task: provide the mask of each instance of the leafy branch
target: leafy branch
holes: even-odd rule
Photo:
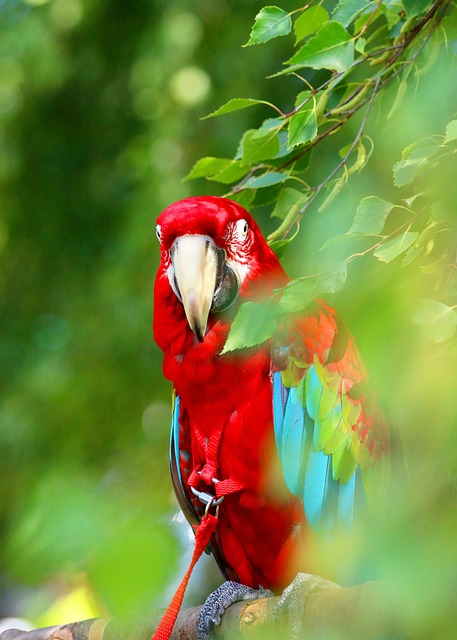
[[[187,178],[204,178],[230,186],[227,195],[251,210],[257,206],[271,205],[271,216],[280,221],[267,240],[279,255],[296,236],[304,214],[317,204],[320,213],[335,200],[350,178],[364,170],[373,152],[373,143],[365,131],[377,96],[396,78],[399,83],[397,95],[387,117],[391,117],[407,90],[407,82],[412,70],[417,69],[421,54],[430,41],[447,43],[447,24],[444,18],[455,8],[451,0],[405,0],[393,3],[380,0],[339,0],[330,14],[321,2],[312,2],[288,12],[276,6],[264,7],[257,15],[246,46],[265,45],[274,38],[295,35],[292,55],[284,62],[284,68],[270,77],[287,76],[296,92],[279,106],[271,101],[248,98],[234,98],[206,117],[226,115],[242,109],[262,105],[272,110],[272,116],[244,133],[233,158],[204,157],[196,163]],[[324,260],[313,274],[306,274],[294,280],[262,305],[244,304],[234,322],[224,352],[260,343],[272,336],[285,314],[303,311],[315,296],[337,292],[346,282],[348,264],[370,254],[385,264],[401,258],[403,268],[418,260],[423,273],[453,282],[456,271],[448,215],[440,210],[437,194],[422,190],[396,204],[374,195],[363,199],[357,209],[353,224],[347,233],[330,239],[320,250],[336,249],[341,257]],[[404,149],[401,159],[394,166],[394,185],[400,188],[412,186],[455,156],[457,133],[456,119],[447,124],[446,133],[422,140]],[[443,316],[448,324],[443,332],[435,330],[432,337],[453,336],[455,309],[452,297],[444,315],[438,303],[436,317],[429,312],[416,317],[430,319],[441,327]],[[335,135],[340,142],[338,154],[328,170],[320,170],[321,163],[311,163],[311,156],[322,149],[329,156],[329,145],[323,147],[326,140]],[[360,119],[355,128],[347,125],[355,117]]]
[[[299,79],[306,88],[296,96],[294,109],[287,110],[265,100],[234,98],[207,117],[217,116],[260,104],[269,105],[280,117],[268,118],[259,128],[246,131],[240,142],[236,156],[232,159],[205,157],[196,163],[187,178],[202,177],[232,185],[227,195],[245,206],[255,206],[257,191],[282,185],[285,190],[293,183],[299,187],[301,205],[297,208],[274,212],[283,221],[268,239],[275,249],[290,237],[305,212],[325,189],[328,194],[319,207],[320,212],[333,201],[351,175],[361,171],[370,157],[364,146],[364,131],[375,97],[390,81],[399,76],[406,78],[421,52],[440,24],[451,0],[440,0],[432,4],[424,0],[405,0],[404,7],[376,2],[354,3],[349,0],[340,0],[330,17],[323,5],[310,3],[289,13],[277,7],[264,7],[257,16],[247,46],[263,44],[274,38],[295,32],[297,50],[285,63],[285,68],[272,76],[287,75]],[[366,105],[366,110],[357,133],[332,170],[313,187],[307,177],[309,166],[304,160],[323,141],[342,127]],[[352,167],[347,166],[356,151],[358,156]],[[309,70],[305,75],[300,75],[301,70]]]
[[[427,259],[423,267],[424,272],[438,275],[442,281],[444,271],[450,290],[455,292],[457,273],[456,256],[450,258],[451,246],[455,242],[453,233],[449,234],[448,218],[441,204],[434,203],[431,207],[424,197],[428,193],[422,192],[404,200],[407,205],[416,205],[424,200],[423,204],[415,210],[403,204],[395,204],[375,196],[368,196],[360,202],[352,225],[346,233],[332,238],[323,244],[320,251],[339,245],[349,247],[347,255],[338,260],[325,261],[316,273],[304,275],[293,280],[285,287],[276,291],[270,299],[261,305],[250,302],[242,304],[232,327],[223,353],[259,344],[273,336],[285,315],[304,312],[318,294],[336,292],[346,283],[347,268],[350,263],[371,253],[381,262],[389,263],[402,256],[402,264],[404,268],[421,256]],[[397,186],[411,185],[418,178],[435,169],[441,159],[457,155],[457,119],[447,124],[445,135],[419,141],[403,150],[403,159],[394,165],[394,179]],[[450,305],[431,299],[421,299],[412,316],[413,323],[426,327],[428,341],[441,342],[454,337],[457,332],[457,303]],[[447,235],[446,249],[434,253],[439,235]],[[355,243],[368,241],[368,246],[358,251],[351,250]],[[398,214],[390,221],[391,213],[395,210]]]

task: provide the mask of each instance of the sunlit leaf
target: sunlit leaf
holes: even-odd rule
[[[445,143],[447,143],[453,141],[457,139],[457,120],[453,120],[446,125]]]
[[[296,96],[294,105],[296,109],[300,106],[302,107],[309,102],[312,101],[312,96],[313,96],[312,92],[308,90],[303,90],[305,91],[300,91]]]
[[[348,69],[354,61],[354,43],[351,36],[340,23],[333,21],[329,21],[286,63],[292,67],[286,72],[305,67],[310,67],[316,69],[328,69],[342,72]]]
[[[240,307],[233,322],[225,345],[222,354],[232,351],[253,346],[263,343],[271,337],[277,328],[277,323],[274,317],[271,306],[267,304],[260,304],[252,302],[245,302]]]
[[[403,150],[402,157],[404,159],[409,159],[413,160],[425,158],[429,158],[433,155],[440,150],[439,142],[433,138],[429,137],[424,139],[419,140],[409,145]]]
[[[306,195],[302,192],[292,188],[285,188],[281,191],[271,215],[272,217],[276,217],[284,220],[291,210],[291,209],[298,208],[298,205],[306,199]]]
[[[418,236],[418,232],[405,232],[392,239],[383,243],[374,251],[374,255],[382,262],[390,262],[393,260],[406,250],[414,243]]]
[[[365,55],[365,49],[367,42],[365,38],[364,37],[360,37],[356,40],[355,45],[355,50],[363,55],[364,53]]]
[[[249,178],[242,186],[246,189],[253,189],[267,187],[274,185],[279,184],[287,180],[289,176],[285,173],[276,172],[272,171],[273,172],[268,172],[261,176]]]
[[[236,160],[231,160],[229,164],[228,164],[217,173],[213,175],[207,177],[207,179],[218,182],[224,184],[229,184],[242,178],[248,172],[248,168],[241,163],[240,161]]]
[[[213,176],[229,166],[233,161],[229,159],[213,157],[203,157],[197,161],[191,170],[183,180],[188,180],[203,177]]]
[[[247,46],[264,43],[276,37],[286,35],[291,31],[292,26],[292,22],[289,14],[280,8],[275,6],[268,6],[261,9],[257,15],[248,42],[243,46]]]
[[[264,120],[258,130],[259,131],[268,132],[274,130],[278,130],[284,123],[283,118],[279,117],[271,117],[273,118],[268,118]]]
[[[289,124],[289,129],[288,144],[289,148],[311,141],[317,136],[317,123],[316,114],[314,108],[310,108],[308,109],[303,109],[291,117]]]
[[[346,27],[353,21],[354,17],[372,4],[371,0],[339,0],[339,1],[332,15],[332,19],[340,23],[345,27]]]
[[[408,18],[412,18],[421,14],[425,12],[432,4],[432,0],[403,0],[403,5],[406,11]]]
[[[343,287],[347,279],[347,265],[345,262],[337,261],[329,261],[319,265],[318,271],[322,273],[317,279],[317,288],[319,292],[326,293],[334,293]]]
[[[271,106],[271,104],[265,101],[256,99],[246,98],[235,98],[230,100],[226,103],[213,112],[212,112],[201,119],[206,119],[225,114],[229,113],[243,109],[256,105],[262,104]]]
[[[306,10],[294,21],[294,30],[296,38],[296,43],[318,30],[328,19],[328,13],[321,5],[317,5]]]
[[[279,304],[279,311],[286,313],[297,313],[305,310],[314,299],[316,295],[316,278],[309,278],[298,281],[293,281],[283,290]]]
[[[393,208],[393,204],[376,196],[369,196],[361,201],[357,209],[354,221],[349,231],[350,234],[356,233],[373,234],[378,234],[382,232],[387,217]]]
[[[436,232],[438,228],[438,224],[435,222],[431,222],[420,234],[417,239],[413,244],[408,250],[402,262],[403,266],[407,266],[409,264],[425,249],[426,245]]]
[[[401,187],[410,184],[419,170],[428,164],[428,158],[419,158],[413,160],[409,159],[396,162],[393,168],[394,182],[395,186]]]
[[[455,309],[434,299],[428,298],[420,301],[418,307],[414,313],[413,319],[416,324],[425,325],[429,336],[434,342],[441,342],[448,339],[454,335],[457,327],[457,314]]]
[[[280,145],[277,132],[274,131],[250,130],[244,134],[242,142],[242,163],[245,165],[276,157],[280,150]]]
[[[367,236],[362,233],[348,233],[338,235],[330,238],[320,247],[319,251],[322,251],[330,247],[337,246],[352,245],[356,242],[363,240],[366,240]]]

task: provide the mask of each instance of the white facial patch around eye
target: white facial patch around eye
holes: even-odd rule
[[[244,242],[248,236],[249,228],[247,221],[243,219],[239,219],[235,224],[235,235],[238,241]]]

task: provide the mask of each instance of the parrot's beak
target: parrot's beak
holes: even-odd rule
[[[208,318],[216,288],[218,276],[221,270],[221,252],[210,237],[199,235],[184,235],[177,238],[171,247],[170,254],[172,264],[168,274],[171,285],[175,293],[182,303],[190,327],[199,341],[203,341],[206,331]]]

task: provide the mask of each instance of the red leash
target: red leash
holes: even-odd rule
[[[153,636],[152,640],[168,640],[177,618],[182,602],[187,585],[194,567],[208,544],[218,522],[217,515],[213,515],[209,513],[205,513],[200,523],[195,532],[196,538],[196,542],[192,558],[189,566],[173,598]]]
[[[206,461],[202,469],[200,465],[194,468],[187,481],[192,492],[201,502],[206,503],[205,512],[198,526],[195,530],[196,543],[190,564],[163,617],[151,640],[168,640],[179,613],[187,586],[194,567],[206,548],[217,525],[219,507],[225,496],[243,489],[243,485],[231,478],[220,481],[215,477],[218,467],[218,452],[224,429],[224,425],[222,425],[214,431],[208,441],[195,429],[195,434],[205,451]],[[215,488],[215,496],[203,491],[198,491],[197,487],[202,481]],[[215,515],[209,513],[211,507],[215,508]]]

